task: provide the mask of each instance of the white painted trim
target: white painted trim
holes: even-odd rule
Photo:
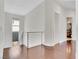
[[[3,57],[0,57],[0,59],[3,59]]]
[[[43,43],[43,45],[51,47],[57,45],[55,44],[66,42],[68,40],[61,40],[63,41],[59,41],[52,44],[49,44]]]
[[[55,46],[56,44],[66,42],[68,40],[61,40],[63,41],[59,41],[52,44],[43,43],[41,44],[37,44],[32,46],[32,45],[27,48],[32,48],[43,44],[43,45],[51,47]],[[23,45],[27,47],[26,43],[25,45],[24,43]]]
[[[66,40],[63,40],[61,41],[58,42],[61,43],[68,41]]]
[[[44,46],[48,46],[51,47],[55,45],[43,43]]]
[[[3,48],[0,48],[0,59],[3,59]]]
[[[23,44],[24,46],[28,48],[32,48],[38,46],[42,45],[41,44],[40,42],[40,44],[36,44],[34,45],[28,46],[25,44]]]
[[[28,46],[28,48],[31,48],[42,45],[40,44],[36,44],[34,45]]]
[[[26,47],[28,46],[24,43],[22,44]]]
[[[12,45],[5,45],[4,48],[8,48],[12,47]]]

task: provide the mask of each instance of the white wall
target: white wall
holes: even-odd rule
[[[66,38],[65,33],[66,29],[65,31],[66,27],[65,29],[66,23],[65,25],[65,20],[63,12],[63,8],[58,4],[60,3],[58,3],[54,0],[46,0],[46,10],[45,8],[46,12],[45,11],[46,15],[46,18],[45,16],[46,21],[45,26],[45,40],[44,44],[50,46],[56,45],[55,44],[60,42],[65,41]],[[56,25],[55,20],[56,20],[55,17],[55,13],[59,14],[59,19],[57,20],[59,24],[58,25],[57,27],[60,27],[58,29],[58,33],[55,32],[56,28],[57,29],[55,25]],[[57,38],[56,39],[56,37],[57,37]]]
[[[4,6],[3,2],[5,1],[1,0],[0,1],[0,59],[3,59],[3,54],[4,42],[4,19],[5,21],[4,16]]]
[[[20,16],[19,18],[20,22],[20,26],[19,37],[19,41],[20,45],[23,44],[23,40],[24,32],[24,21],[25,17],[24,16]]]
[[[39,5],[29,13],[25,16],[25,29],[23,29],[27,32],[42,31],[44,31],[44,13],[45,15],[44,10],[45,12],[44,7],[44,3],[42,3]]]
[[[4,48],[8,48],[12,46],[12,19],[11,21],[12,18],[10,17],[12,16],[7,13],[5,13],[5,39]]]
[[[66,20],[65,20],[63,8],[55,1],[53,0],[46,0],[45,3],[45,7],[43,2],[42,4],[41,4],[29,13],[26,15],[24,23],[24,42],[23,40],[25,46],[26,45],[27,47],[27,38],[28,38],[27,35],[28,37],[27,32],[44,32],[45,34],[45,39],[43,40],[43,44],[48,46],[52,46],[56,44],[57,43],[61,42],[66,41]],[[55,19],[55,14],[56,12],[59,16],[59,19],[57,20],[59,24],[58,24],[56,28],[55,24],[56,26]],[[55,31],[57,28],[58,26],[58,32],[56,33]],[[29,45],[32,47],[31,45],[32,45],[37,41],[31,43],[33,44]],[[29,44],[31,41],[28,42]],[[33,38],[32,40],[34,40]]]
[[[43,2],[39,5],[29,13],[25,16],[24,27],[24,45],[28,46],[27,45],[27,32],[44,32],[45,20],[45,16],[44,18],[45,14],[44,12],[45,12],[44,6],[44,2]],[[37,41],[33,42],[32,43],[31,45],[32,45]],[[28,43],[31,42],[30,40]],[[39,42],[37,45],[40,44]],[[39,37],[37,38],[39,39]],[[32,40],[34,40],[33,38]],[[38,36],[38,35],[37,34],[37,36]],[[39,41],[40,41],[41,40],[39,40]]]
[[[22,44],[22,35],[24,28],[23,30],[24,26],[23,28],[24,24],[23,21],[24,23],[24,17],[22,16],[17,15],[13,14],[12,14],[5,12],[5,41],[4,48],[7,48],[12,46],[12,21],[13,19],[21,21],[20,22],[20,26],[19,39],[19,43]]]

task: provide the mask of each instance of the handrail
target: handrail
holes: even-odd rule
[[[38,32],[24,32],[27,33],[45,33],[40,31]]]

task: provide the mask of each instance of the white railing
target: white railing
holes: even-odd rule
[[[34,47],[42,44],[44,39],[44,32],[39,32],[41,31],[37,32],[27,32],[27,46],[30,47]]]

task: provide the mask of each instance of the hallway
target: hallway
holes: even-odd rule
[[[18,46],[16,48],[14,48],[14,50],[11,50],[12,48],[6,48],[6,49],[4,49],[4,56],[3,59],[75,59],[75,41],[62,42],[64,43],[56,44],[55,46],[52,47],[44,46],[44,45],[41,45],[41,46],[36,46],[36,47],[29,48],[28,49],[25,46],[21,46],[20,48]],[[12,54],[13,52],[14,54]],[[11,53],[12,55],[10,55]],[[15,52],[18,51],[18,52]],[[18,54],[19,51],[19,54]],[[17,50],[18,49],[18,50]]]

